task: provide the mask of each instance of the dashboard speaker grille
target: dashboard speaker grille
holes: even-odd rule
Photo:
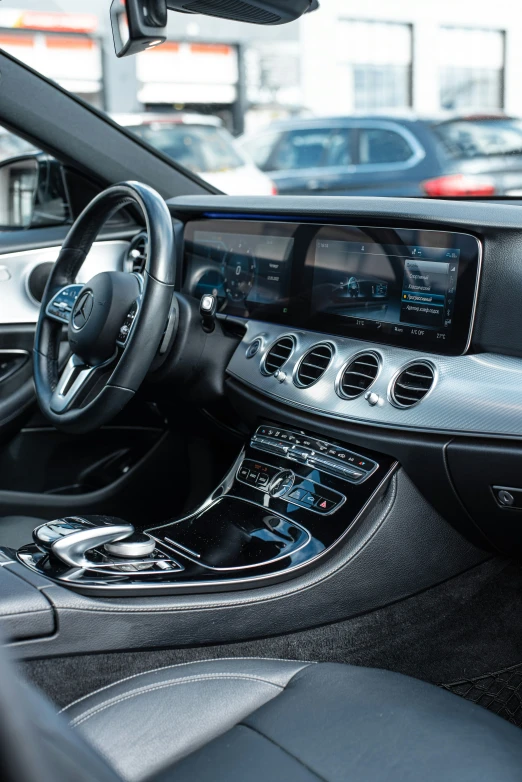
[[[293,337],[283,337],[276,342],[270,349],[267,354],[262,367],[263,374],[272,375],[281,368],[286,363],[293,351],[295,343]]]
[[[296,384],[302,387],[306,387],[310,386],[319,380],[323,375],[329,366],[333,356],[333,348],[328,344],[321,344],[315,346],[306,353],[300,363],[296,375]]]
[[[427,362],[417,362],[409,365],[399,373],[393,384],[391,395],[395,404],[400,407],[407,408],[417,404],[425,397],[432,388],[435,380],[435,372],[433,366]]]
[[[369,389],[377,377],[380,365],[379,359],[374,353],[364,353],[357,356],[348,364],[341,376],[338,389],[340,396],[347,399],[355,399]]]

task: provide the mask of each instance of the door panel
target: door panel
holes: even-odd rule
[[[42,277],[46,277],[50,270],[50,264],[54,263],[60,250],[59,246],[2,254],[2,243],[0,238],[0,324],[11,324],[36,323],[39,312],[39,303],[36,299],[37,291],[41,290]],[[121,240],[98,242],[94,244],[78,276],[78,282],[84,283],[100,271],[123,271],[125,255],[129,243]]]

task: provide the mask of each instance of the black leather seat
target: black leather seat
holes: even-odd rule
[[[0,547],[7,547],[15,550],[28,543],[32,543],[32,533],[35,528],[45,522],[37,517],[21,516],[6,516],[0,518]]]
[[[518,729],[484,709],[432,685],[387,671],[341,665],[240,658],[177,665],[130,677],[74,702],[57,717],[47,702],[33,692],[26,693],[25,725],[21,724],[17,711],[20,698],[13,700],[12,681],[2,691],[1,701],[10,700],[10,709],[3,708],[0,719],[16,720],[27,765],[34,749],[38,769],[52,771],[53,782],[94,780],[98,782],[137,781],[147,778],[157,782],[232,782],[311,782],[315,780],[373,782],[442,782],[503,782],[522,779],[522,735]]]

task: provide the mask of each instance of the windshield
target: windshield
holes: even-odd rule
[[[232,137],[225,129],[194,124],[185,125],[173,122],[157,121],[134,125],[124,125],[130,130],[141,138],[167,155],[183,166],[198,174],[222,172],[237,169],[245,165],[245,159],[234,149],[234,141]]]
[[[369,4],[335,0],[322,0],[318,9],[287,25],[248,24],[200,14],[169,12],[166,43],[128,58],[115,58],[107,0],[6,0],[0,4],[0,47],[103,111],[146,143],[224,192],[237,194],[344,195],[427,197],[519,196],[522,187],[522,93],[519,87],[520,12],[513,0],[498,0],[494,5],[461,0],[455,2],[374,0]],[[25,146],[5,132],[0,139],[0,159],[25,150]]]

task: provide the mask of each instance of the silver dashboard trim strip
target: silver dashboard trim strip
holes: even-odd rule
[[[447,434],[485,435],[508,438],[522,438],[522,360],[516,357],[493,354],[468,354],[461,356],[439,356],[409,349],[370,343],[343,337],[330,337],[329,341],[336,345],[336,354],[329,368],[318,382],[309,388],[298,388],[291,381],[294,366],[309,347],[319,341],[316,333],[295,329],[296,349],[287,366],[287,377],[283,383],[272,377],[264,377],[259,371],[259,362],[263,357],[263,349],[251,360],[244,359],[244,347],[259,334],[268,335],[268,343],[282,333],[288,334],[288,328],[270,324],[248,321],[246,334],[230,360],[227,371],[229,375],[262,395],[281,403],[330,418],[351,421],[357,424],[393,429]],[[362,396],[352,400],[345,400],[336,395],[335,384],[340,369],[355,355],[370,348],[382,356],[382,369],[371,389],[380,398],[373,408]],[[388,387],[396,373],[414,360],[427,362],[436,368],[437,382],[432,391],[417,405],[407,408],[396,408],[388,399]]]

